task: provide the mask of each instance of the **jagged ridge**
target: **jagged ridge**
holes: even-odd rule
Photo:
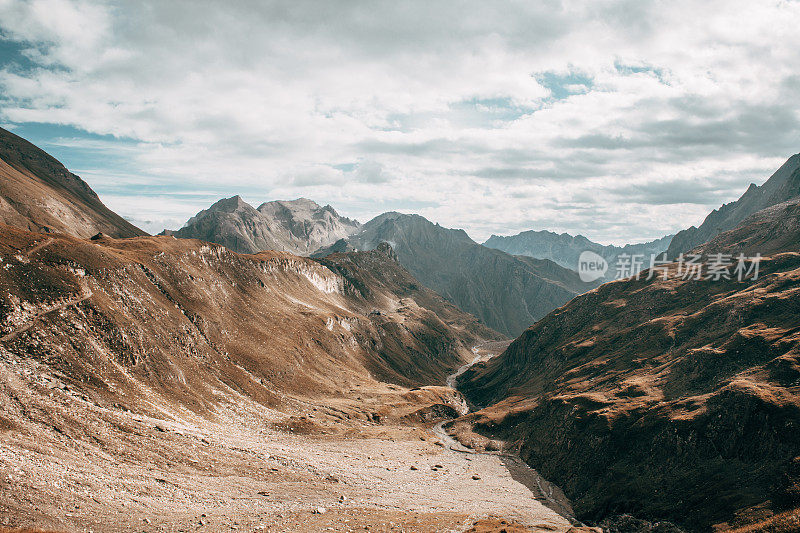
[[[300,255],[308,255],[319,248],[328,245],[357,231],[360,226],[358,222],[341,216],[329,205],[322,207],[310,200],[303,198],[291,201],[275,201],[263,203],[256,210],[239,196],[220,200],[191,218],[182,229],[165,233],[180,238],[195,238],[223,245],[239,253],[255,253],[265,250],[287,251]]]

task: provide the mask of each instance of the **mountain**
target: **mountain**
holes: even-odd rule
[[[101,396],[115,389],[128,391],[128,402],[136,402],[136,381],[145,383],[160,394],[199,406],[213,402],[207,391],[224,381],[256,397],[268,397],[268,391],[306,392],[311,384],[318,393],[339,391],[344,383],[369,377],[413,386],[444,383],[445,376],[472,354],[469,348],[483,338],[501,337],[418,283],[384,250],[331,256],[322,263],[281,252],[269,252],[245,257],[214,244],[164,237],[121,240],[102,238],[88,242],[58,235],[41,247],[41,236],[4,226],[0,243],[4,267],[0,276],[0,334],[6,348],[17,354],[36,344],[43,353],[53,350],[73,331],[82,330],[82,336],[63,345],[58,360],[68,366],[71,378],[95,384],[94,391]],[[101,372],[111,356],[123,366],[107,375]]]
[[[482,410],[457,423],[454,429],[465,438],[505,438],[517,444],[526,462],[563,489],[581,519],[594,522],[626,512],[651,521],[670,520],[692,531],[708,531],[713,525],[800,507],[800,251],[800,203],[796,200],[762,210],[707,245],[714,253],[765,252],[757,280],[683,280],[677,273],[678,264],[672,264],[668,279],[630,279],[607,283],[558,309],[528,329],[501,355],[464,373],[458,386]]]
[[[746,218],[740,225],[733,229],[720,234],[691,251],[695,253],[708,255],[721,253],[724,254],[753,256],[757,254],[769,255],[785,251],[800,251],[800,196],[791,200],[766,208]]]
[[[782,203],[800,195],[800,153],[790,157],[762,186],[751,185],[739,200],[724,205],[710,213],[700,227],[692,227],[675,235],[668,249],[668,257],[677,258],[681,252],[687,252],[712,239],[718,234],[733,229],[749,216],[765,208]]]
[[[107,208],[85,181],[70,172],[57,160],[29,142],[0,127],[0,223],[36,232],[50,233],[54,232],[67,233],[84,238],[100,233],[121,238],[147,235],[144,231],[134,226]]]
[[[582,283],[577,274],[548,260],[515,257],[501,251],[488,248],[476,243],[462,230],[444,228],[418,215],[408,215],[392,212],[379,216],[365,224],[358,233],[325,249],[320,250],[314,256],[323,256],[332,251],[349,249],[370,250],[385,241],[392,246],[401,264],[423,284],[439,293],[462,309],[474,315],[491,328],[511,336],[517,335],[535,321],[579,294],[596,286]]]
[[[161,531],[196,528],[212,531],[320,531],[330,529],[444,531],[473,526],[485,531],[537,525],[559,533],[574,531],[569,520],[533,498],[526,485],[509,475],[503,457],[476,455],[468,465],[431,431],[434,425],[459,413],[464,400],[444,382],[476,354],[485,341],[504,338],[417,281],[398,261],[392,247],[382,242],[372,251],[335,253],[317,260],[276,251],[242,255],[217,244],[163,236],[116,239],[102,233],[86,240],[65,233],[43,235],[0,223],[0,531]]]
[[[629,244],[621,247],[612,245],[602,245],[592,241],[581,235],[573,236],[566,233],[559,234],[545,230],[539,231],[530,230],[511,236],[502,236],[492,235],[483,245],[487,247],[501,250],[512,255],[519,255],[542,259],[548,259],[565,268],[578,270],[578,261],[581,253],[585,251],[592,251],[604,258],[612,266],[617,263],[617,259],[621,254],[636,255],[642,255],[648,260],[653,253],[657,255],[666,251],[673,236],[669,235],[650,242],[639,244]]]
[[[213,531],[245,530],[322,531],[332,524],[380,531],[390,522],[411,530],[450,530],[472,514],[525,505],[533,519],[568,529],[568,522],[522,492],[518,497],[504,487],[514,486],[497,458],[480,459],[482,486],[494,487],[498,497],[489,503],[479,494],[463,497],[475,483],[470,477],[440,478],[426,463],[458,467],[463,460],[437,444],[429,425],[453,414],[461,399],[443,385],[448,375],[475,356],[470,349],[487,338],[502,338],[422,285],[395,261],[389,248],[331,256],[320,262],[282,252],[240,255],[219,245],[168,237],[81,240],[67,235],[46,236],[0,224],[0,442],[4,456],[0,496],[1,529],[45,531],[161,531],[199,524]],[[428,510],[433,507],[467,509],[458,515]],[[377,502],[365,514],[362,501]],[[184,503],[176,513],[176,496]]]
[[[257,253],[264,250],[288,251],[300,255],[307,255],[321,247],[329,245],[356,232],[360,226],[358,222],[341,216],[329,205],[322,207],[310,200],[303,198],[291,201],[273,201],[264,203],[256,209],[237,196],[217,202],[193,217],[179,230],[164,233],[180,238],[194,238],[223,245],[239,253]]]
[[[411,385],[441,384],[452,370],[472,356],[471,347],[481,340],[503,338],[417,281],[398,263],[391,247],[384,245],[373,251],[336,254],[318,261],[274,251],[245,256],[214,244],[168,236],[116,239],[113,234],[128,236],[138,231],[105,207],[87,185],[44,152],[24,140],[3,130],[1,150],[4,198],[22,197],[19,187],[27,196],[26,224],[38,230],[49,226],[53,213],[35,208],[44,205],[59,213],[62,223],[72,222],[58,207],[63,199],[82,200],[87,223],[107,224],[88,228],[69,225],[70,233],[93,238],[82,240],[68,233],[45,236],[0,223],[0,345],[13,351],[27,343],[56,343],[76,327],[86,335],[58,349],[73,366],[69,369],[101,387],[109,377],[98,373],[104,356],[134,363],[122,380],[151,379],[166,387],[160,392],[199,402],[205,387],[191,381],[190,376],[236,381],[243,370],[250,375],[236,387],[248,389],[254,373],[269,390],[304,391],[312,383],[318,392],[342,387],[338,377],[378,379]],[[236,196],[219,202],[190,221],[195,229],[207,221],[256,219],[271,224],[272,235],[301,247],[331,241],[360,226],[309,200],[269,202],[255,210]],[[218,226],[223,234],[229,226]]]

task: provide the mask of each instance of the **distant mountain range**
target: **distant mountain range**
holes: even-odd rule
[[[700,227],[693,226],[676,234],[669,246],[668,255],[673,258],[678,257],[680,253],[687,252],[724,232],[735,228],[749,216],[761,210],[787,201],[800,195],[800,153],[789,158],[762,186],[751,185],[743,195],[736,201],[724,205],[710,213]]]
[[[364,224],[339,216],[331,206],[322,207],[310,200],[267,202],[255,209],[237,196],[219,201],[193,217],[180,230],[166,233],[179,238],[195,238],[220,244],[242,253],[254,253],[268,249],[321,258],[336,252],[369,251],[386,241],[393,247],[401,264],[426,286],[436,291],[461,308],[475,315],[488,326],[507,335],[516,335],[552,310],[597,285],[582,283],[576,273],[548,260],[514,257],[499,250],[492,250],[473,241],[464,231],[444,228],[418,215],[409,215],[392,212],[383,214]]]
[[[566,233],[559,234],[549,231],[526,231],[513,236],[501,236],[493,235],[485,242],[483,246],[500,250],[510,254],[550,260],[565,268],[577,270],[579,255],[585,251],[592,251],[604,258],[612,266],[617,263],[617,259],[621,254],[636,255],[641,255],[649,260],[651,254],[660,254],[666,251],[673,237],[669,235],[650,242],[639,244],[629,244],[621,247],[612,245],[602,245],[592,241],[581,235],[573,236]],[[607,274],[613,275],[613,269]]]
[[[286,251],[300,255],[309,255],[321,247],[326,246],[357,231],[361,227],[358,222],[341,216],[329,205],[322,207],[310,200],[303,198],[291,201],[272,201],[261,204],[256,210],[239,196],[220,200],[191,218],[184,227],[176,231],[167,231],[163,233],[180,238],[193,238],[220,244],[240,253],[256,253],[266,250]]]

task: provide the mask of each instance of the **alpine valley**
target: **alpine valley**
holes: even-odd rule
[[[221,199],[178,228],[152,237],[108,209],[89,185],[45,152],[5,129],[0,134],[0,531],[248,531],[693,532],[793,532],[800,528],[800,159],[796,154],[761,186],[752,185],[739,200],[712,212],[703,224],[649,243],[614,247],[540,229],[477,243],[462,230],[445,228],[418,215],[387,212],[361,224],[309,199],[268,200],[255,208],[238,196]],[[584,284],[573,267],[582,250],[592,250],[610,261],[624,253],[761,255],[758,274],[712,280],[682,277],[676,261],[658,275]]]

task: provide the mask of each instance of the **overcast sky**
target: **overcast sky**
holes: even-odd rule
[[[751,182],[761,183],[800,147],[800,1],[656,1],[424,2],[288,1],[146,1],[0,0],[0,123],[44,148],[89,182],[110,207],[150,232],[179,227],[193,214],[221,197],[239,194],[256,206],[265,200],[307,197],[364,221],[388,209],[418,213],[445,226],[464,228],[475,240],[532,229],[565,231],[608,244],[649,240],[702,221],[709,210],[740,196]]]

